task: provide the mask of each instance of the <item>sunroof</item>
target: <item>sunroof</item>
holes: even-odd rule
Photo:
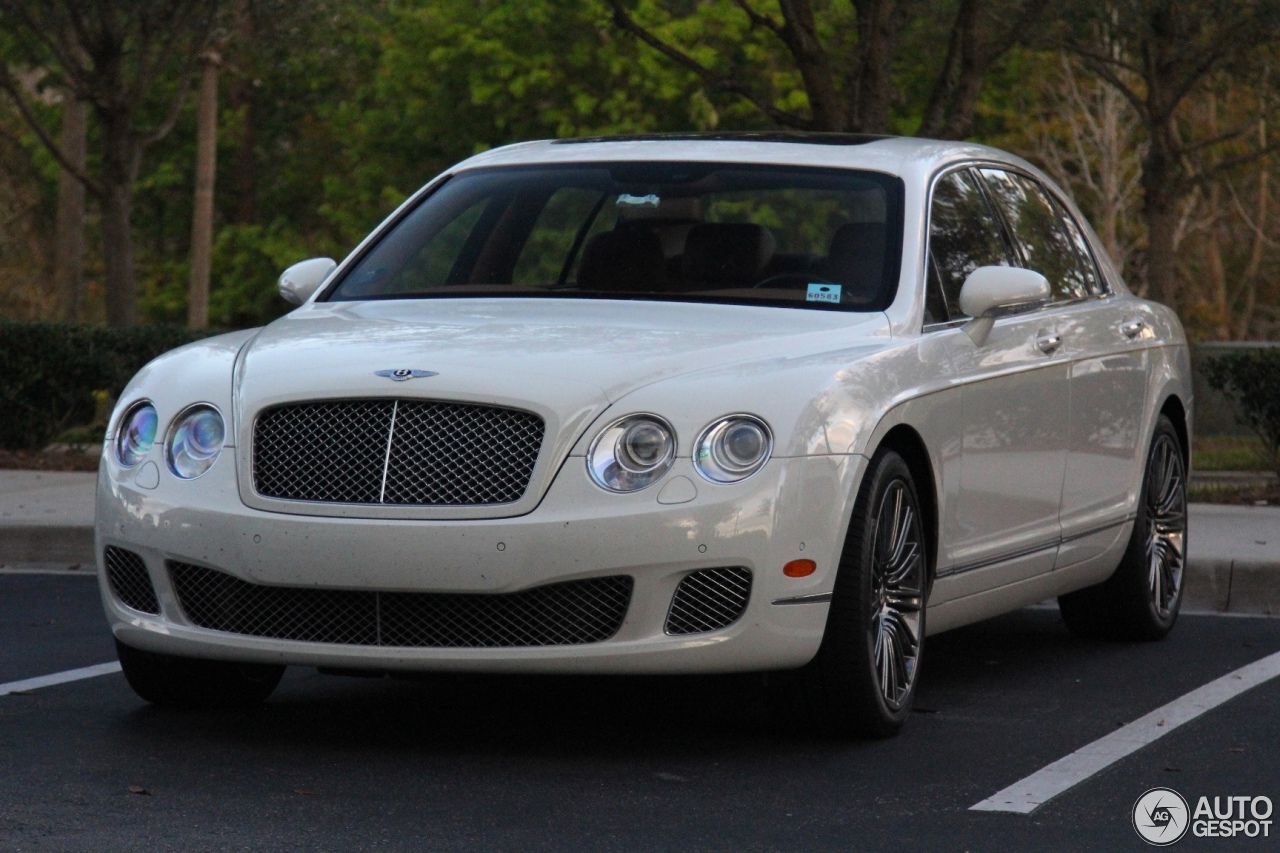
[[[645,141],[735,141],[791,143],[831,145],[860,145],[891,137],[885,135],[848,133],[793,131],[728,131],[724,132],[684,132],[633,134],[558,139],[552,144],[566,144]]]

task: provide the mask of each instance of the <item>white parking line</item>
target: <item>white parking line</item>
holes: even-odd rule
[[[1245,666],[1188,693],[1108,735],[1048,765],[1040,770],[974,805],[970,809],[1028,814],[1046,802],[1175,729],[1252,688],[1280,675],[1280,651]]]
[[[117,660],[87,667],[46,675],[24,680],[0,684],[0,696],[20,692],[25,692],[45,687],[121,672],[121,666]]]

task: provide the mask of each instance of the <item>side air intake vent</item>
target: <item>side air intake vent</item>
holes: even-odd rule
[[[699,570],[682,580],[674,594],[665,625],[665,632],[670,635],[696,634],[718,630],[735,622],[744,612],[750,598],[752,575],[748,569],[740,567]]]
[[[137,553],[109,545],[104,552],[104,561],[110,588],[115,597],[126,606],[143,613],[158,615],[160,610],[156,594],[148,571],[142,558]]]

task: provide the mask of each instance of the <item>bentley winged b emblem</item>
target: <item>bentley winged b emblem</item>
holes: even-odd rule
[[[417,369],[399,368],[401,369],[391,369],[376,371],[375,375],[392,379],[394,381],[404,381],[415,378],[426,378],[439,375],[437,372]]]

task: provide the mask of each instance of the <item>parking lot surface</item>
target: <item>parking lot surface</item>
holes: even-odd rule
[[[1264,796],[1280,802],[1280,680],[1268,681],[1187,723],[1025,815],[971,810],[972,805],[1190,691],[1280,650],[1280,619],[1185,614],[1167,641],[1151,644],[1084,642],[1069,636],[1053,608],[1034,608],[930,639],[915,713],[900,738],[865,743],[828,740],[808,732],[780,677],[659,678],[432,676],[417,682],[339,677],[293,668],[265,708],[246,712],[186,712],[147,707],[116,673],[0,696],[0,851],[708,850],[1145,850],[1130,822],[1134,803],[1150,787],[1172,787],[1194,807],[1199,797]],[[68,575],[0,574],[0,685],[115,660],[93,581]],[[1277,850],[1274,830],[1266,839],[1183,837],[1174,850]]]

